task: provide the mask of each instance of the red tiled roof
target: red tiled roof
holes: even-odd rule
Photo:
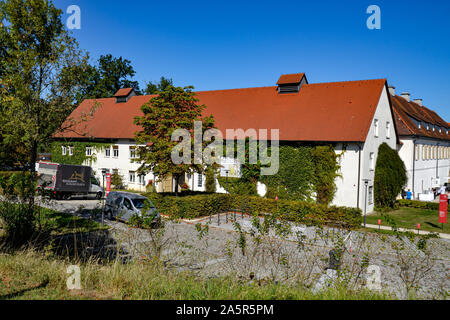
[[[116,97],[126,97],[135,89],[131,88],[122,88],[124,89],[119,89],[115,95],[113,96]]]
[[[297,74],[290,74],[282,75],[277,83],[277,85],[289,84],[300,83],[305,76],[305,73],[299,73]]]
[[[446,129],[450,129],[450,125],[445,121],[435,112],[412,101],[408,101],[400,96],[391,96],[392,104],[396,118],[396,122],[398,130],[398,134],[401,136],[418,136],[446,140],[450,140],[450,135],[446,133]],[[425,124],[419,129],[411,118],[423,122],[446,128],[440,134],[439,130],[432,131],[431,129],[427,130]]]
[[[276,87],[266,87],[213,91],[196,92],[201,104],[208,106],[203,115],[214,115],[216,122],[216,127],[225,134],[227,129],[280,129],[280,140],[285,141],[348,142],[364,142],[367,136],[383,90],[386,86],[386,79],[328,83],[306,84],[302,87],[299,94],[279,94]],[[78,119],[89,112],[97,100],[99,106],[91,119],[76,126],[71,130],[55,136],[57,137],[74,138],[122,139],[133,139],[139,128],[133,124],[134,117],[142,115],[140,107],[149,101],[154,96],[133,96],[125,103],[116,104],[114,98],[83,101],[69,118]]]

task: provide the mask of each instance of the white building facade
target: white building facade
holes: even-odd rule
[[[398,147],[399,154],[405,164],[407,172],[408,182],[404,190],[412,192],[414,199],[421,200],[434,200],[434,190],[438,189],[449,182],[450,170],[450,129],[447,122],[440,118],[438,114],[424,106],[421,99],[411,100],[409,93],[404,93],[400,95],[395,95],[395,88],[391,87],[390,92],[394,110],[401,143]]]
[[[380,145],[385,143],[395,150],[400,142],[397,127],[396,118],[385,79],[334,83],[309,84],[304,74],[283,75],[276,87],[270,87],[198,92],[200,103],[207,105],[207,111],[213,114],[220,130],[232,129],[280,129],[280,144],[284,141],[302,142],[333,145],[340,156],[340,176],[336,180],[337,190],[333,205],[359,208],[364,212],[372,212],[374,208],[374,183],[375,167]],[[102,104],[93,120],[88,124],[85,135],[63,134],[59,138],[70,139],[79,139],[103,142],[110,140],[112,147],[103,150],[96,155],[96,160],[92,165],[97,177],[102,182],[104,173],[117,173],[123,177],[124,184],[128,189],[144,191],[151,180],[158,191],[175,191],[175,182],[170,178],[160,182],[152,173],[139,177],[138,170],[141,164],[133,162],[135,144],[133,137],[138,128],[132,124],[134,117],[139,114],[140,107],[151,99],[147,96],[135,96],[131,90],[125,90],[127,96],[123,96],[95,101],[85,100],[70,117],[76,118],[87,111],[94,102]],[[196,173],[183,178],[178,184],[185,184],[193,191],[205,192],[206,176]],[[407,159],[408,146],[405,142],[400,150],[403,159]],[[416,189],[426,179],[417,174]],[[264,195],[266,189],[264,185],[258,184],[259,195]],[[216,181],[216,192],[226,192]],[[438,174],[444,174],[446,163],[441,163],[442,171]]]

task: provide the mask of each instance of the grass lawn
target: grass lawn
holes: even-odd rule
[[[411,229],[413,230],[417,230],[417,224],[421,224],[421,230],[433,232],[446,233],[450,233],[450,227],[448,224],[444,224],[444,228],[442,231],[442,227],[439,221],[439,214],[437,210],[433,210],[412,208],[401,208],[398,210],[392,211],[387,213],[396,223],[398,227]],[[367,216],[367,223],[370,224],[378,225],[378,221],[380,218],[383,226],[389,226],[381,213],[377,213],[373,215]]]

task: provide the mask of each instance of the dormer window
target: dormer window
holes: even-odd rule
[[[132,97],[136,95],[134,89],[132,88],[126,88],[124,89],[120,89],[114,96],[116,99],[116,104],[119,103],[126,103]]]
[[[306,76],[303,72],[298,74],[290,74],[282,75],[278,81],[277,83],[278,87],[278,94],[298,93],[303,85],[308,83]]]

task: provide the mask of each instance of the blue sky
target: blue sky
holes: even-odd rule
[[[73,3],[81,8],[82,29],[72,31],[82,48],[89,51],[94,62],[102,53],[130,59],[137,73],[135,79],[144,87],[146,82],[158,80],[162,76],[173,78],[175,84],[181,86],[194,85],[197,90],[211,90],[274,85],[282,73],[306,72],[310,83],[323,82],[387,78],[389,83],[397,87],[397,92],[409,91],[413,98],[423,98],[426,106],[437,111],[445,120],[450,121],[450,1],[445,0],[421,1],[378,1],[352,0],[330,1],[243,1],[179,1],[55,0],[55,5],[65,11]],[[381,10],[381,30],[369,30],[365,24],[369,15],[365,13],[369,5],[378,5]]]

